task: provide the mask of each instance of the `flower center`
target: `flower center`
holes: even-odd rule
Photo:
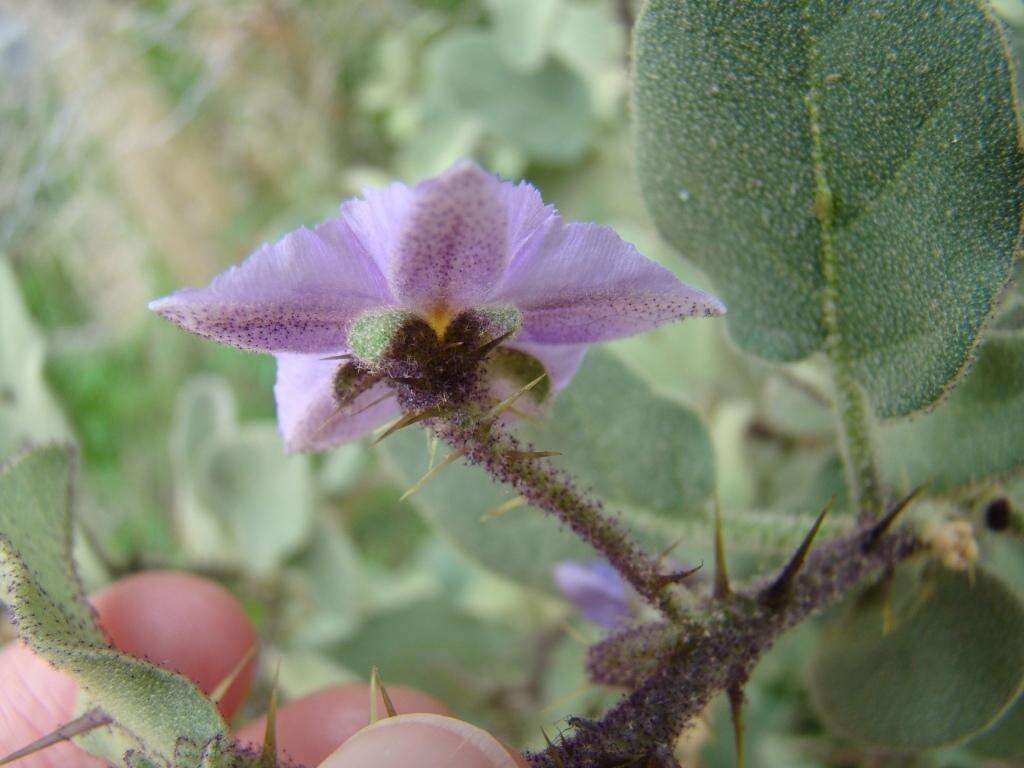
[[[435,333],[439,341],[443,340],[455,315],[450,309],[442,304],[434,307],[427,311],[422,317],[425,321]]]

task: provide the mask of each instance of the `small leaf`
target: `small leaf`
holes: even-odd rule
[[[71,433],[44,377],[45,345],[42,335],[34,326],[21,297],[14,272],[4,257],[0,256],[0,326],[3,330],[0,336],[0,460],[31,444],[70,439]]]
[[[812,695],[816,708],[831,731],[865,744],[901,750],[921,750],[962,741],[992,725],[1016,697],[1024,680],[1024,603],[1000,581],[981,568],[970,575],[933,567],[924,570],[907,566],[900,569],[891,593],[895,626],[885,633],[885,599],[860,600],[848,615],[836,622],[813,658],[811,673]]]
[[[131,735],[143,754],[169,762],[183,737],[199,744],[210,744],[227,729],[215,705],[186,678],[110,648],[81,590],[71,560],[70,459],[66,450],[54,447],[35,451],[12,462],[0,476],[0,596],[15,616],[20,637],[38,654],[72,677],[94,705],[109,714],[117,728]]]

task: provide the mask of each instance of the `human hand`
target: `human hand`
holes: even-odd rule
[[[281,754],[305,766],[339,768],[526,768],[522,757],[500,744],[493,736],[469,724],[447,716],[445,705],[420,692],[400,686],[389,686],[389,693],[400,715],[366,726],[370,701],[367,685],[334,686],[281,706],[277,718],[277,736]],[[239,603],[226,591],[214,583],[186,574],[155,572],[129,577],[100,592],[92,600],[111,642],[121,650],[176,671],[194,681],[203,691],[210,692],[234,669],[256,641],[255,634]],[[0,758],[54,730],[74,717],[76,690],[72,680],[43,661],[24,646],[16,642],[0,651]],[[17,761],[13,768],[103,768],[104,762],[65,742]],[[255,667],[251,661],[219,703],[223,715],[230,718],[246,697]],[[236,732],[238,741],[257,748],[262,744],[265,721],[261,718]]]

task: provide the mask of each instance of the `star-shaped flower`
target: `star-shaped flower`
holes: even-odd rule
[[[246,350],[275,354],[279,365],[275,390],[280,428],[288,450],[320,450],[355,439],[398,414],[402,405],[388,394],[398,381],[419,381],[439,371],[452,376],[453,362],[463,362],[460,383],[498,349],[512,360],[543,366],[553,391],[565,386],[577,370],[589,344],[634,334],[685,316],[723,314],[724,307],[715,297],[679,282],[670,271],[641,255],[606,226],[564,221],[530,184],[505,182],[466,161],[413,188],[398,182],[343,203],[339,215],[311,229],[299,228],[272,245],[264,245],[240,265],[228,269],[203,288],[186,288],[151,303],[149,308],[192,333]],[[397,357],[425,349],[412,369],[393,364],[398,334],[406,347]],[[433,392],[449,384],[435,381]],[[346,355],[354,363],[338,363]]]

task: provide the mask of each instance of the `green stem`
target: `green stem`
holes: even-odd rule
[[[859,510],[862,519],[875,519],[881,514],[883,507],[883,491],[874,448],[870,407],[863,390],[853,376],[850,364],[838,354],[831,354],[836,400],[835,406],[839,425],[840,446],[845,468],[847,487],[851,490],[853,508]]]
[[[872,413],[866,396],[856,377],[853,362],[846,350],[839,316],[838,261],[833,242],[834,200],[825,169],[819,105],[820,90],[813,86],[806,97],[811,137],[811,152],[815,183],[813,208],[820,227],[821,245],[821,265],[824,284],[822,320],[826,335],[824,349],[831,363],[835,393],[835,408],[839,423],[839,435],[847,482],[852,498],[853,508],[859,510],[861,518],[867,520],[877,518],[883,511],[883,493],[872,436]],[[813,67],[817,59],[817,52],[812,40],[809,46],[810,63]]]

